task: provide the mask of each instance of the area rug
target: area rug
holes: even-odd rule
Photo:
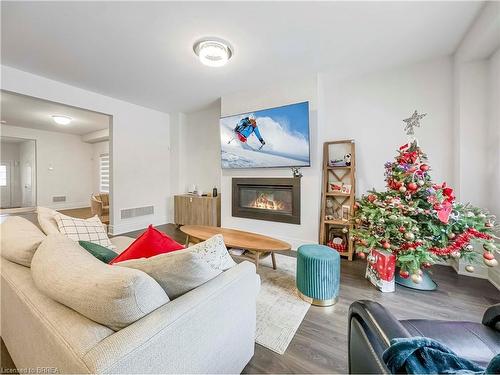
[[[277,271],[272,269],[272,262],[270,256],[262,260],[259,266],[258,272],[261,278],[261,289],[257,298],[256,342],[261,345],[279,354],[284,354],[295,334],[309,308],[310,304],[301,299],[298,295],[295,285],[296,263],[296,258],[284,255],[276,254]]]

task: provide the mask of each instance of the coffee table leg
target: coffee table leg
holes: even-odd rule
[[[186,237],[186,241],[185,246],[188,247],[189,247],[190,236],[188,234]]]
[[[271,252],[272,261],[273,269],[275,270],[277,269],[276,264],[275,253],[273,252]]]
[[[256,271],[258,270],[259,264],[260,253],[258,252],[254,252],[254,257],[255,261]]]

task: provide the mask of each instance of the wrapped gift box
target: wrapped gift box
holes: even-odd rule
[[[395,292],[395,281],[394,279],[396,259],[395,255],[388,251],[379,249],[372,249],[367,259],[368,259],[365,277],[378,289],[382,292]]]

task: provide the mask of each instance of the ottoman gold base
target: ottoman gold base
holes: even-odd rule
[[[333,299],[321,300],[312,298],[305,295],[299,291],[298,292],[299,296],[305,301],[312,304],[313,305],[317,306],[324,307],[330,306],[336,304],[338,301],[338,297],[332,298]]]

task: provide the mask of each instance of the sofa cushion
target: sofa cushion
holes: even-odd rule
[[[226,247],[224,243],[223,237],[220,233],[214,236],[203,242],[201,242],[188,248],[190,251],[195,252],[201,254],[210,266],[214,269],[224,271],[236,265],[235,261],[233,260]]]
[[[33,256],[40,244],[45,238],[45,236],[41,230],[35,225],[26,219],[18,216],[9,216],[1,225],[1,252],[3,257],[15,263],[28,267],[30,267]]]
[[[117,253],[113,251],[106,247],[87,241],[78,241],[79,245],[82,247],[95,257],[101,261],[107,264],[108,263],[117,256]]]
[[[468,322],[413,319],[400,321],[412,336],[421,336],[434,339],[445,345],[453,351],[459,356],[474,362],[482,366],[486,367],[491,359],[500,352],[500,332],[499,332],[479,323]]]
[[[54,216],[60,232],[75,241],[89,241],[111,249],[112,245],[107,235],[105,227],[98,217],[97,215],[88,219],[81,219],[72,217],[58,213]]]
[[[37,209],[37,214],[38,222],[43,231],[46,235],[56,233],[60,233],[55,217],[58,212],[49,208],[38,206]]]
[[[127,260],[152,257],[156,255],[178,250],[183,249],[185,247],[178,243],[164,233],[158,230],[151,225],[149,225],[146,231],[142,234],[125,250],[115,259],[109,264],[115,264],[115,263]]]
[[[113,246],[112,250],[119,254],[121,253],[129,247],[135,240],[136,239],[131,237],[125,236],[118,236],[114,237],[111,237],[110,240]]]
[[[15,352],[33,352],[37,354],[31,361],[40,365],[45,365],[62,355],[62,349],[56,350],[59,339],[80,358],[102,340],[115,332],[111,329],[93,321],[42,293],[35,285],[29,268],[4,260],[1,265],[2,311],[1,327],[3,339],[14,338],[13,348],[8,347]],[[30,342],[29,348],[22,347],[27,335]],[[64,372],[61,367],[59,372]],[[24,338],[19,338],[20,334]],[[40,348],[42,344],[44,348]]]
[[[123,267],[114,267],[101,262],[72,240],[61,234],[50,234],[40,245],[32,261],[32,277],[39,290],[53,299],[69,307],[83,315],[114,330],[118,330],[125,327],[146,315],[170,300],[158,283],[145,273],[137,270]]]
[[[146,273],[156,280],[165,291],[170,299],[174,299],[201,285],[219,275],[221,271],[211,267],[204,258],[202,254],[198,254],[188,250],[176,251],[162,254],[147,258],[136,259],[115,263],[115,266],[134,268],[142,271]]]

